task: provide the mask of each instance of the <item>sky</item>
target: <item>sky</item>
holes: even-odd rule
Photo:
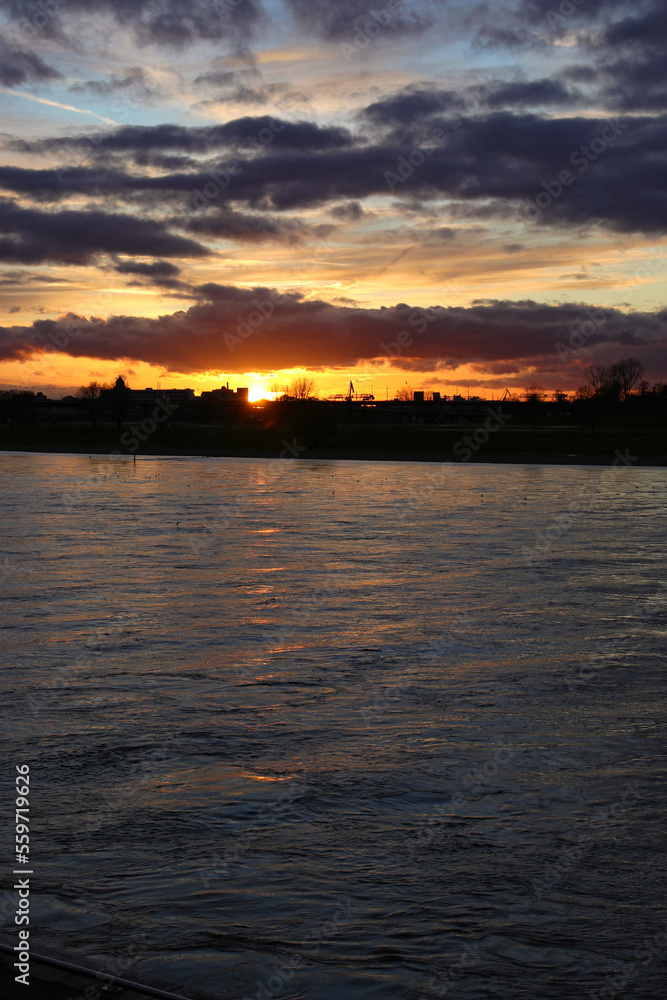
[[[115,0],[0,0],[0,388],[28,387],[57,397],[93,380],[107,382],[122,374],[134,388],[248,386],[255,398],[306,373],[323,396],[346,392],[351,379],[358,391],[391,398],[400,386],[499,397],[532,384],[569,392],[584,382],[583,369],[632,355],[643,361],[649,383],[667,381],[667,6],[660,0],[501,0],[482,4],[453,0]]]

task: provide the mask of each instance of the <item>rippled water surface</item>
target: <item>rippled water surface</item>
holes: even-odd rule
[[[32,768],[33,943],[102,965],[120,957],[127,976],[197,998],[502,998],[663,998],[667,915],[661,802],[664,776],[665,528],[666,470],[421,465],[378,463],[183,459],[110,462],[101,457],[2,455],[2,739],[4,761]]]

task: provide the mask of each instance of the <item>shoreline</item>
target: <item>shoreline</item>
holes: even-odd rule
[[[651,455],[633,456],[633,462],[619,461],[617,454],[566,454],[534,452],[510,452],[502,454],[476,454],[468,459],[459,458],[455,455],[393,454],[375,451],[362,451],[356,452],[319,449],[306,449],[299,455],[278,455],[272,451],[248,448],[241,450],[200,449],[192,450],[166,450],[162,452],[135,453],[137,459],[183,458],[252,459],[283,461],[346,461],[470,465],[474,464],[499,465],[544,465],[610,467],[616,464],[626,467],[667,468],[667,455]],[[0,444],[0,453],[11,455],[81,455],[110,457],[112,453],[103,448],[77,448],[38,446],[26,446],[14,448]],[[114,456],[128,461],[134,457],[132,453],[121,453]]]

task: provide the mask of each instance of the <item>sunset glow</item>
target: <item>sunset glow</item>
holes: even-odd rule
[[[132,385],[172,384],[199,392],[221,385],[250,386],[253,401],[297,367],[315,379],[318,395],[340,394],[351,379],[379,397],[391,396],[405,383],[446,393],[515,391],[536,380],[550,388],[576,389],[586,365],[638,353],[652,381],[667,377],[664,359],[666,278],[662,83],[649,93],[633,83],[633,44],[619,35],[625,4],[580,5],[559,24],[537,0],[473,6],[465,17],[456,4],[406,0],[374,15],[362,0],[333,4],[270,0],[217,5],[199,19],[169,9],[184,34],[167,38],[158,14],[142,0],[124,18],[110,0],[97,0],[79,20],[80,3],[50,7],[46,24],[14,20],[12,4],[0,2],[0,26],[7,49],[0,81],[4,115],[0,214],[7,237],[0,256],[0,385],[30,387],[61,395],[94,378],[108,383],[124,372]],[[659,5],[648,4],[627,37],[648,39],[645,54],[659,78]],[[582,335],[595,310],[602,321]],[[76,47],[63,41],[76,24]]]

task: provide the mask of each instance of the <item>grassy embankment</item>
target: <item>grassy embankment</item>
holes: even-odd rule
[[[638,458],[631,464],[667,465],[667,429],[656,428],[655,421],[610,419],[591,432],[591,427],[565,426],[555,423],[535,429],[511,420],[484,440],[484,434],[475,435],[478,426],[346,426],[321,432],[313,430],[307,425],[217,427],[175,424],[163,426],[139,445],[137,455],[263,456],[277,459],[283,452],[285,457],[320,458],[351,458],[442,461],[604,463],[612,464],[616,451]],[[131,453],[120,442],[120,434],[115,426],[103,425],[95,429],[83,423],[0,427],[0,450],[101,454],[117,451]]]

